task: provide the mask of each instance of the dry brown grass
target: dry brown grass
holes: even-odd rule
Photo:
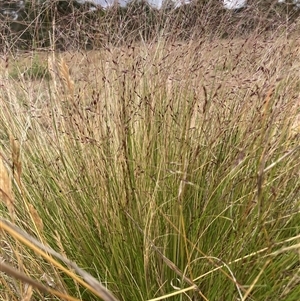
[[[14,95],[26,97],[36,117],[40,119],[45,129],[49,128],[52,121],[49,109],[51,98],[56,99],[62,95],[67,95],[73,111],[77,111],[77,126],[86,118],[95,132],[100,130],[101,124],[105,122],[94,111],[102,112],[108,100],[112,116],[116,114],[119,104],[118,98],[121,94],[123,75],[134,78],[137,102],[139,93],[143,94],[145,77],[151,99],[157,98],[171,97],[176,92],[189,90],[199,101],[195,104],[198,110],[204,103],[211,102],[215,110],[221,107],[230,109],[230,102],[239,102],[240,106],[247,109],[260,110],[263,115],[264,102],[270,90],[274,90],[276,101],[271,101],[274,109],[280,111],[280,107],[290,106],[294,113],[289,118],[294,119],[292,128],[293,136],[299,127],[299,84],[298,80],[300,64],[300,40],[274,37],[267,39],[256,36],[251,36],[247,39],[219,40],[214,41],[200,40],[187,42],[167,43],[163,41],[145,45],[141,43],[131,44],[125,47],[108,47],[98,51],[80,52],[65,52],[57,54],[44,52],[21,55],[9,58],[8,63],[3,59],[2,74],[11,74],[17,70],[23,70],[30,67],[34,59],[47,67],[52,78],[49,82],[37,79],[31,80],[22,77],[18,79],[1,78],[4,87],[15,87]],[[82,136],[89,136],[85,130],[77,128]],[[85,116],[80,116],[79,108],[85,107]],[[95,101],[97,109],[93,108]],[[113,118],[109,121],[114,123]],[[155,103],[150,104],[154,107]]]

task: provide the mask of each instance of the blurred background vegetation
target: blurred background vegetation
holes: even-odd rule
[[[81,4],[73,0],[63,1],[1,1],[0,6],[0,43],[1,49],[34,49],[54,47],[58,50],[83,49],[96,49],[106,44],[119,45],[133,41],[142,40],[147,41],[156,39],[158,33],[175,40],[188,40],[192,38],[199,38],[205,36],[211,38],[221,38],[244,37],[256,31],[260,35],[276,30],[281,30],[291,34],[297,31],[299,23],[298,19],[300,11],[291,1],[281,4],[273,0],[249,0],[247,7],[239,11],[229,11],[223,8],[222,1],[216,0],[196,0],[189,4],[182,5],[178,7],[171,1],[165,1],[162,9],[154,9],[145,0],[129,2],[126,7],[114,6],[107,9],[95,6],[91,3],[85,3]]]

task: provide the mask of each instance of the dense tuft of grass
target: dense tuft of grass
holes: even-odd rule
[[[33,52],[34,59],[6,54],[1,68],[0,115],[1,158],[0,172],[1,254],[0,300],[275,300],[296,300],[299,295],[299,238],[300,164],[298,43],[280,35],[264,38],[251,35],[248,39],[197,40],[170,42],[164,37],[157,37],[157,41],[150,43],[137,42],[120,47],[108,46],[98,51],[82,52]],[[42,76],[24,78],[22,72],[12,77],[11,72],[29,62],[34,71],[34,61],[47,68],[48,79]],[[93,280],[92,276],[101,281],[102,286]],[[115,297],[104,293],[108,289]]]

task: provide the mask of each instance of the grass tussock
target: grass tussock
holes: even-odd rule
[[[251,36],[247,39],[209,41],[204,39],[187,42],[169,42],[162,38],[152,43],[133,43],[120,47],[106,47],[99,51],[55,53],[27,53],[27,57],[3,57],[1,70],[0,115],[1,159],[0,163],[1,263],[0,300],[100,300],[184,300],[296,300],[299,295],[299,224],[300,178],[299,93],[300,89],[298,40],[289,40],[280,36],[267,39]],[[47,66],[49,78],[16,76],[16,66],[33,59]]]

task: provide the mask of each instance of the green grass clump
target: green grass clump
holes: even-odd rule
[[[298,70],[291,69],[290,62],[299,60],[294,42],[280,37],[264,40],[257,37],[249,40],[198,41],[169,43],[163,39],[151,44],[139,44],[84,53],[77,52],[45,55],[51,80],[41,79],[33,88],[30,82],[7,80],[1,92],[1,155],[4,166],[1,171],[4,204],[0,208],[1,215],[64,257],[58,257],[47,249],[48,255],[42,254],[42,247],[34,248],[34,241],[23,240],[2,221],[1,258],[15,270],[15,275],[1,274],[0,295],[2,300],[20,300],[26,296],[34,300],[71,300],[67,295],[79,300],[98,300],[90,286],[84,286],[74,274],[79,273],[85,282],[91,284],[65,257],[96,278],[120,300],[296,300],[299,295],[299,202],[300,198],[299,155],[299,85]],[[33,290],[28,292],[27,277],[63,294],[54,298],[54,292],[37,289],[36,283],[29,283]],[[67,271],[58,266],[63,261]],[[12,178],[13,195],[9,184]]]
[[[13,79],[17,80],[22,76],[24,80],[44,80],[42,79],[49,80],[50,78],[50,74],[48,70],[47,62],[44,62],[39,59],[38,56],[32,56],[34,57],[26,60],[20,65],[17,63],[14,64],[9,73],[9,74]],[[28,65],[29,60],[31,61]]]

